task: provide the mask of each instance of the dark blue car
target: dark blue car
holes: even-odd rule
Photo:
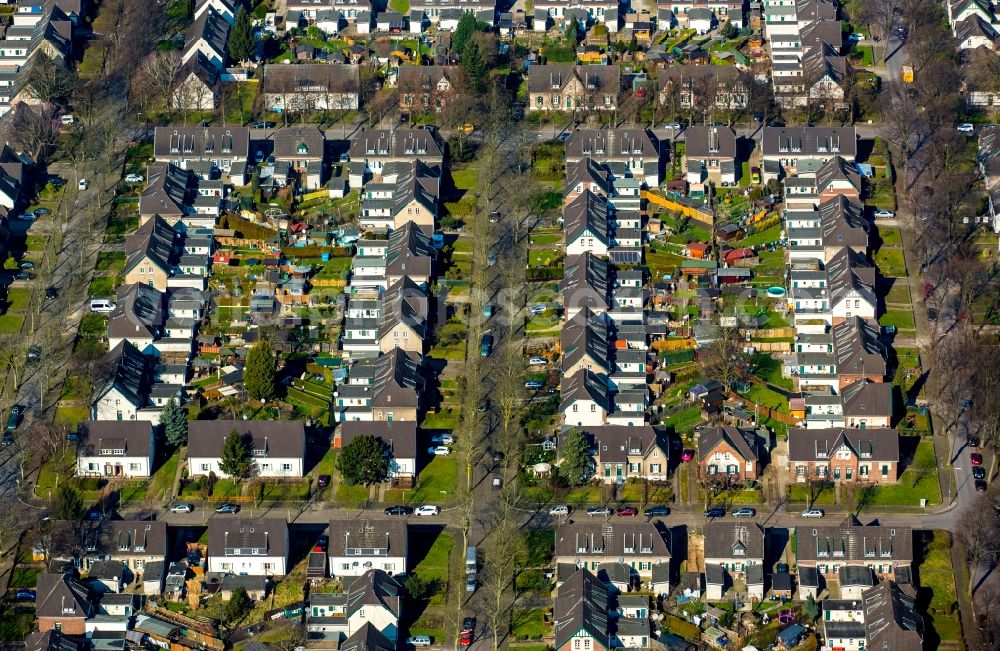
[[[647,517],[665,517],[669,515],[670,511],[668,507],[660,505],[662,506],[656,506],[650,507],[644,510],[644,515]]]
[[[710,508],[705,511],[705,517],[709,518],[713,518],[724,517],[726,514],[726,510],[722,508]]]
[[[20,589],[16,591],[15,599],[19,601],[36,601],[36,591],[28,589]]]

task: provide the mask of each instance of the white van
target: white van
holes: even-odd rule
[[[416,636],[408,637],[406,641],[408,645],[411,645],[415,647],[426,647],[431,646],[432,642],[431,637],[426,635],[418,635]]]
[[[72,114],[67,114],[60,117],[62,125],[71,125],[75,123],[75,116]]]
[[[94,299],[90,301],[89,306],[91,311],[97,313],[109,313],[113,311],[115,307],[115,303],[105,299]]]

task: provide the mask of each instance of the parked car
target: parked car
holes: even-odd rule
[[[384,509],[384,514],[392,516],[404,516],[413,513],[413,508],[408,506],[400,505],[388,507]]]
[[[85,178],[78,180],[78,190],[83,191],[87,190],[89,186],[89,181]]]
[[[721,508],[708,508],[704,513],[705,517],[710,518],[714,518],[725,517],[726,513],[725,509]]]
[[[20,262],[19,267],[22,270],[31,270],[35,269],[35,265],[33,261],[29,260],[24,260]]]
[[[221,514],[234,514],[239,513],[240,509],[239,505],[228,503],[223,503],[218,506],[215,510],[216,513]]]
[[[40,347],[36,345],[33,345],[28,348],[26,359],[28,364],[33,365],[37,363],[41,360],[41,351]]]
[[[24,411],[24,407],[18,404],[13,404],[10,409],[6,426],[6,432],[12,432],[17,429]]]
[[[15,599],[19,601],[35,601],[37,596],[36,591],[31,589],[18,589],[15,595]]]
[[[649,517],[667,517],[670,513],[670,509],[665,506],[659,505],[657,506],[650,507],[644,510],[644,516]]]
[[[543,388],[544,384],[537,380],[527,380],[524,385],[525,389],[532,390],[538,390]]]
[[[621,517],[633,517],[638,515],[638,509],[634,507],[629,506],[620,507],[617,511],[617,515]]]
[[[928,320],[932,321],[936,321],[938,317],[938,311],[934,308],[927,308],[927,316]]]
[[[45,299],[52,300],[58,297],[58,288],[54,286],[51,286],[45,289]]]
[[[681,457],[682,461],[686,462],[691,461],[694,457],[694,450],[686,449],[682,451]]]
[[[811,508],[803,511],[801,515],[806,518],[820,518],[824,517],[825,513],[822,509]]]
[[[438,434],[432,437],[432,442],[436,444],[443,445],[450,445],[454,444],[454,438],[451,434],[441,433],[443,434]]]
[[[737,509],[732,512],[733,517],[739,517],[743,518],[750,517],[755,517],[756,513],[755,509],[747,507]]]
[[[608,507],[599,506],[601,507],[592,507],[588,508],[586,512],[588,516],[592,517],[597,516],[609,516],[614,512]]]
[[[130,184],[141,183],[143,180],[143,176],[139,174],[132,173],[125,176],[124,179],[124,183]]]
[[[29,221],[32,221],[36,219],[36,212],[29,210],[25,210],[20,216],[21,219]]]
[[[568,516],[571,511],[570,507],[566,505],[561,504],[559,505],[555,505],[550,508],[548,512],[550,516]]]
[[[428,448],[428,453],[434,456],[448,456],[450,453],[450,448],[445,445],[440,445]]]
[[[191,513],[194,508],[192,504],[186,503],[179,503],[169,508],[172,513]]]
[[[957,126],[957,132],[967,135],[971,135],[975,133],[975,128],[973,124],[966,122],[967,123],[962,123]]]
[[[988,487],[986,480],[975,480],[974,485],[976,492],[985,492]]]
[[[985,479],[985,469],[981,466],[974,466],[972,469],[972,474],[973,478],[978,480],[981,479]]]
[[[979,447],[980,442],[979,437],[975,436],[968,436],[966,441],[967,446],[974,449]]]
[[[473,576],[467,577],[465,586],[466,592],[475,592],[478,586],[477,579]]]
[[[265,152],[261,150],[258,150],[255,155],[255,161],[258,165],[259,164],[263,162],[265,157]]]
[[[545,312],[548,308],[547,304],[541,303],[542,304],[537,304],[532,307],[530,311],[532,315],[539,315]]]
[[[538,356],[534,356],[529,359],[529,365],[536,366],[543,366],[547,364],[545,358]]]
[[[406,639],[406,644],[411,646],[418,647],[424,647],[431,646],[432,642],[432,638],[430,636],[422,635],[412,636]]]
[[[329,486],[331,480],[331,476],[327,474],[322,474],[317,477],[317,487],[321,488],[325,488]]]
[[[476,617],[464,617],[462,623],[461,633],[474,633],[476,624]]]
[[[20,271],[14,275],[14,280],[22,280],[26,281],[30,280],[34,277],[33,274],[27,271]]]
[[[885,209],[880,209],[874,212],[874,217],[877,219],[890,219],[895,217],[895,212]]]
[[[14,439],[11,433],[5,431],[2,438],[2,441],[0,441],[0,445],[6,447],[14,443]]]
[[[441,507],[430,504],[422,504],[416,508],[418,509],[412,514],[418,516],[425,515],[441,515]]]
[[[970,458],[971,464],[974,466],[982,466],[983,460],[983,456],[979,453],[971,453]]]

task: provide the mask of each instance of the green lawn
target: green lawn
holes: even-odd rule
[[[18,314],[5,314],[0,316],[0,334],[7,335],[12,335],[17,334],[20,332],[25,316]]]
[[[96,267],[96,271],[112,271],[117,272],[123,270],[126,260],[126,256],[124,252],[103,252],[99,255]]]
[[[646,261],[653,279],[659,280],[663,274],[670,273],[674,273],[683,259],[681,256],[663,251],[662,245],[657,247],[655,253],[651,247],[646,250]]]
[[[64,423],[74,427],[80,422],[89,418],[90,415],[87,407],[75,406],[57,405],[54,420],[58,423]]]
[[[421,504],[425,503],[438,504],[444,504],[451,501],[455,496],[459,471],[457,458],[453,456],[435,456],[419,474],[416,489],[411,490],[393,489],[387,490],[385,496],[386,502]]]
[[[900,309],[890,309],[878,319],[881,326],[894,326],[901,330],[914,330],[915,326],[912,311]]]
[[[451,171],[453,183],[458,190],[469,190],[475,187],[479,177],[479,172],[478,165],[474,164],[458,165]]]
[[[882,226],[878,228],[878,233],[881,238],[883,246],[901,246],[901,235],[898,227]]]
[[[853,62],[860,67],[869,67],[874,65],[874,61],[873,46],[865,46],[855,45],[851,50],[849,54]]]
[[[870,506],[920,506],[920,499],[927,499],[928,506],[940,503],[940,490],[938,482],[934,449],[932,441],[921,441],[918,445],[912,462],[903,473],[897,484],[887,484],[877,487],[870,502]]]
[[[337,488],[335,496],[335,501],[339,503],[355,505],[361,504],[368,500],[369,494],[369,487],[362,485],[349,486],[341,483]]]
[[[943,641],[952,641],[957,643],[957,648],[962,648],[962,633],[959,619],[955,614],[957,599],[953,565],[950,558],[950,547],[951,541],[949,532],[937,530],[933,532],[933,536],[927,548],[927,552],[918,567],[920,592],[930,592],[925,614],[925,622],[937,635]],[[917,601],[925,601],[926,597],[921,594]]]
[[[666,420],[667,424],[673,426],[674,430],[679,433],[690,431],[698,424],[702,421],[701,409],[698,405],[682,410],[670,416]]]
[[[37,576],[42,573],[44,568],[31,566],[17,565],[12,570],[9,587],[12,588],[35,588],[37,584]]]
[[[445,429],[450,430],[458,427],[459,414],[457,410],[445,408],[435,413],[430,413],[425,416],[424,420],[420,426],[425,429]]]
[[[772,226],[762,231],[757,232],[733,244],[734,247],[745,247],[771,243],[779,241],[782,238],[781,223]]]
[[[911,305],[910,292],[907,283],[902,279],[896,281],[884,298],[885,302],[889,304],[898,304]]]
[[[90,284],[88,294],[89,297],[111,297],[115,294],[116,280],[114,277],[105,277],[99,276],[92,279]]]
[[[544,233],[542,234],[532,235],[530,239],[532,244],[546,245],[562,243],[563,236],[559,234]]]
[[[531,249],[529,252],[529,265],[533,267],[542,267],[557,266],[562,257],[562,253],[554,249]]]
[[[888,277],[906,277],[906,268],[902,248],[888,247],[883,246],[874,257],[875,264],[882,275]]]
[[[806,484],[793,483],[788,485],[788,498],[790,502],[808,504],[810,496],[810,487]],[[818,505],[831,505],[835,504],[835,493],[833,489],[822,489],[815,497],[813,504]]]
[[[549,631],[550,625],[545,622],[545,609],[534,608],[533,609],[515,610],[512,615],[512,633],[516,641],[541,640]]]
[[[449,533],[442,531],[436,538],[425,556],[412,571],[423,579],[437,582],[437,589],[431,599],[431,604],[443,604],[448,593],[447,587],[448,583],[451,555],[455,542],[453,536]]]
[[[748,399],[761,405],[780,411],[784,413],[788,413],[789,409],[788,399],[767,387],[753,383],[748,391],[743,393]]]
[[[159,499],[163,497],[172,486],[176,473],[179,462],[179,453],[175,452],[166,460],[154,474],[149,484],[149,491],[153,498]]]
[[[31,297],[31,290],[27,288],[13,287],[7,290],[7,312],[24,312],[28,309]]]

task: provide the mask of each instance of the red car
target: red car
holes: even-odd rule
[[[466,631],[461,633],[460,640],[460,645],[464,647],[470,646],[472,642],[473,636],[471,631]]]
[[[638,515],[638,509],[634,507],[629,506],[620,507],[617,511],[617,515],[623,517],[633,517]]]
[[[681,456],[683,462],[687,462],[692,460],[694,456],[694,450],[684,449]]]
[[[983,460],[981,453],[971,453],[970,458],[971,462],[973,466],[982,466]]]

